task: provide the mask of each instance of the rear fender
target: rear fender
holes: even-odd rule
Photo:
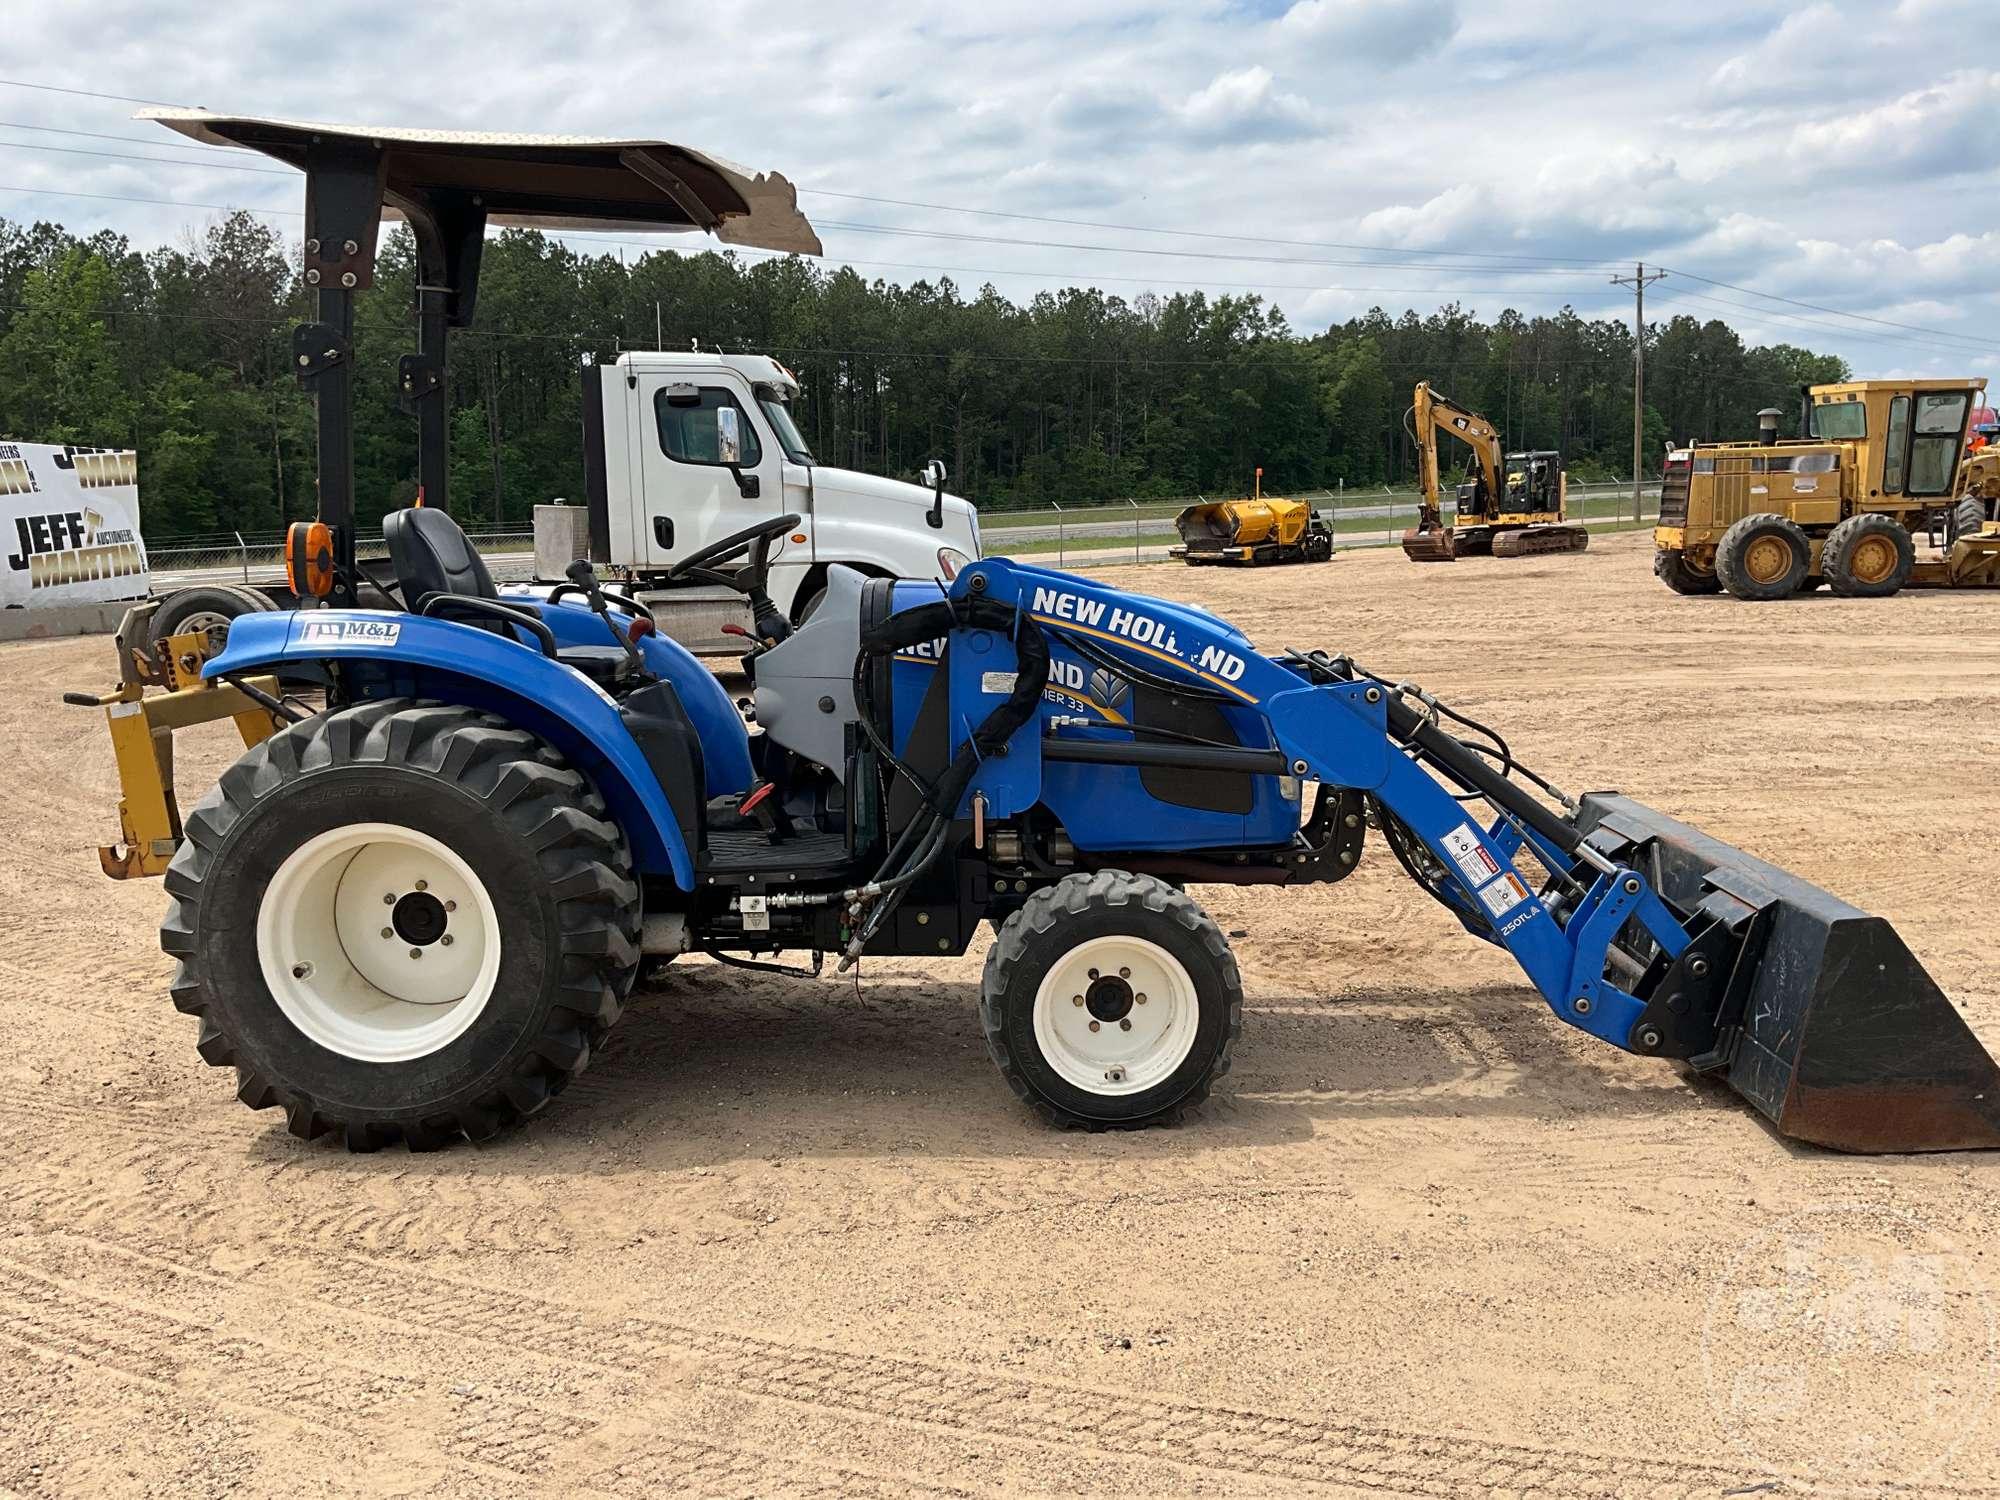
[[[545,738],[595,782],[630,839],[639,869],[650,874],[670,874],[682,889],[693,888],[693,863],[668,798],[610,698],[584,675],[504,636],[468,625],[398,612],[317,609],[309,612],[246,615],[232,622],[225,650],[204,665],[208,678],[320,661],[340,664],[348,690],[360,697],[415,696],[486,710]]]

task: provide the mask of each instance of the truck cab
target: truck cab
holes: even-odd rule
[[[976,512],[968,500],[943,492],[944,467],[933,464],[931,488],[822,464],[807,446],[790,412],[801,388],[792,372],[771,356],[694,351],[635,351],[583,369],[590,559],[602,572],[621,580],[658,612],[671,634],[677,605],[715,590],[690,589],[666,577],[671,568],[714,542],[779,515],[797,513],[802,519],[773,549],[768,586],[773,601],[791,619],[803,618],[822,594],[830,566],[844,564],[871,576],[948,581],[982,554]],[[726,597],[714,602],[727,610],[741,607]]]

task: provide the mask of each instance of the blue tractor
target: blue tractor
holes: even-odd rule
[[[756,624],[746,653],[754,726],[700,661],[651,629],[646,610],[580,558],[553,592],[496,589],[474,546],[435,502],[388,515],[386,570],[355,561],[345,451],[344,291],[321,282],[321,319],[300,340],[321,419],[322,521],[296,538],[297,584],[311,607],[239,617],[218,651],[178,637],[170,693],[117,696],[110,711],[168,727],[200,715],[201,694],[243,723],[250,746],[164,844],[173,1002],[199,1019],[201,1056],[235,1072],[246,1105],[282,1108],[297,1135],[339,1134],[354,1149],[484,1139],[541,1108],[591,1061],[648,963],[697,952],[736,966],[963,953],[983,923],[996,928],[980,986],[980,1020],[1002,1078],[1050,1123],[1096,1130],[1175,1120],[1223,1077],[1242,1026],[1242,985],[1228,941],[1188,888],[1338,882],[1354,869],[1371,834],[1470,937],[1508,950],[1558,1019],[1613,1046],[1721,1075],[1786,1134],[1850,1150],[1905,1150],[2000,1145],[2000,1072],[1886,922],[1616,793],[1570,798],[1516,760],[1501,736],[1413,685],[1323,649],[1265,652],[1209,612],[992,557],[945,583],[872,579],[836,567],[819,608],[794,629],[764,588],[773,543],[801,522],[780,514],[679,561],[677,573],[741,591]],[[476,187],[487,212],[577,214],[584,164],[551,160],[545,143],[447,145],[211,118],[210,134],[297,161],[313,174],[307,243],[353,261],[385,189],[418,228],[420,250]],[[714,208],[677,174],[656,222],[695,222]],[[464,256],[439,281],[470,297]],[[441,448],[421,454],[429,482],[441,483]],[[442,370],[440,334],[418,368]],[[391,607],[354,607],[367,584]]]

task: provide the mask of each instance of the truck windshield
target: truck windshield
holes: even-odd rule
[[[771,424],[787,457],[794,462],[811,464],[816,461],[790,415],[788,407],[784,401],[760,389],[758,393],[759,403]]]

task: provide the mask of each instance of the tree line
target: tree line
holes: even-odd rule
[[[537,500],[582,493],[579,363],[656,343],[773,354],[800,376],[796,421],[821,462],[909,478],[931,456],[948,463],[954,489],[988,510],[1246,490],[1260,465],[1268,492],[1409,483],[1416,463],[1405,415],[1418,378],[1493,419],[1512,447],[1561,449],[1575,478],[1630,474],[1633,356],[1629,324],[1562,311],[1532,318],[1508,309],[1487,322],[1455,303],[1429,315],[1374,311],[1306,337],[1261,298],[1185,292],[1124,298],[1077,286],[1014,303],[988,286],[970,294],[947,278],[901,286],[804,259],[579,247],[532,231],[509,230],[487,245],[474,325],[453,341],[451,507],[462,520],[524,524]],[[148,540],[232,531],[263,534],[314,511],[312,407],[289,371],[290,326],[311,315],[293,244],[248,214],[232,214],[171,247],[140,251],[110,230],[79,238],[55,224],[0,221],[0,439],[136,447]],[[1799,383],[1847,378],[1844,361],[1789,345],[1749,347],[1724,323],[1680,316],[1648,327],[1645,452],[1651,466],[1667,439],[1749,437],[1759,407],[1793,407]],[[400,225],[383,239],[375,291],[357,300],[356,498],[364,519],[408,502],[414,492],[415,424],[394,402],[395,361],[414,344],[412,243]]]

